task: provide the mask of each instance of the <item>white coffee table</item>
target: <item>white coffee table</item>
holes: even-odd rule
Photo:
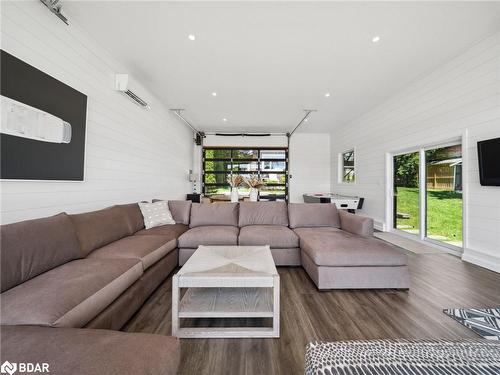
[[[172,301],[172,335],[182,338],[210,338],[279,337],[279,276],[274,263],[269,246],[200,246],[173,278]],[[180,318],[272,318],[272,327],[180,327]],[[188,288],[180,301],[181,287]]]

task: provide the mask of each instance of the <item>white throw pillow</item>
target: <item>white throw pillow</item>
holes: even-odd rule
[[[139,206],[144,219],[145,228],[148,229],[158,226],[169,224],[175,224],[174,220],[169,209],[168,201],[160,201],[152,203],[139,203]]]

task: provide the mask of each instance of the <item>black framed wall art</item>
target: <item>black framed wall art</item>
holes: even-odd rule
[[[0,178],[4,180],[35,180],[84,181],[87,96],[71,87],[2,50],[1,55],[1,76],[0,87],[2,115],[0,129],[0,145],[1,161]]]

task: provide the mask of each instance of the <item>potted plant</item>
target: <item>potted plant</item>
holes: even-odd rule
[[[256,176],[255,175],[251,175],[247,178],[243,178],[244,183],[250,187],[250,201],[254,202],[258,200],[258,193],[259,189],[265,185],[264,181],[263,181]]]
[[[227,177],[227,181],[231,187],[231,202],[236,203],[239,201],[239,195],[238,188],[243,182],[243,177],[240,175],[235,175],[231,174],[231,175]]]

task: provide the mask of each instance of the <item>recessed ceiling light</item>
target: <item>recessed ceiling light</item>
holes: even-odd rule
[[[330,93],[325,93],[324,96],[326,97],[330,97]]]
[[[189,36],[188,34],[188,39],[192,41],[194,41],[196,39],[195,35],[191,34]]]
[[[303,121],[308,122],[308,119],[307,118]]]
[[[224,122],[227,122],[227,119],[226,118],[222,118],[223,123]]]
[[[217,97],[217,93],[216,92],[212,92],[212,94],[211,95],[215,97],[216,95]]]
[[[379,37],[381,36],[375,36],[372,38],[372,42],[375,43],[379,42],[381,38]]]

